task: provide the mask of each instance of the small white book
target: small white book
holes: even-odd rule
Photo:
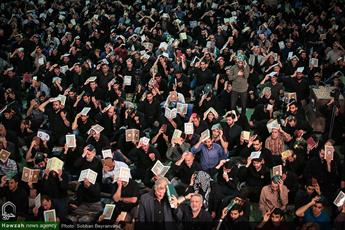
[[[52,210],[48,210],[44,211],[44,221],[47,222],[55,222],[57,221],[56,217],[56,213],[55,209],[50,209]]]
[[[6,162],[11,154],[10,152],[4,149],[1,149],[0,154],[0,160],[4,163]]]
[[[113,181],[114,183],[118,181],[119,180],[125,182],[129,182],[130,177],[131,179],[130,169],[127,167],[123,167],[119,166],[121,167],[115,167],[114,176],[114,181]]]
[[[46,132],[42,131],[38,131],[37,133],[37,137],[38,137],[43,141],[49,141],[50,139],[49,133],[48,135]]]
[[[267,105],[266,109],[270,111],[274,110],[273,109],[273,105],[271,104],[267,104]]]
[[[184,123],[184,133],[188,135],[192,135],[194,132],[194,128],[193,123],[189,122],[191,123]]]
[[[173,133],[172,140],[174,140],[181,137],[182,133],[182,131],[178,129],[175,129]]]
[[[207,129],[201,133],[200,140],[204,141],[211,137],[210,132],[210,131],[211,130]]]
[[[304,67],[298,67],[296,71],[296,72],[301,73],[303,73],[304,69]]]
[[[84,85],[86,85],[91,82],[96,81],[97,77],[98,76],[93,76],[89,77],[85,82]]]
[[[65,136],[66,140],[66,146],[69,148],[75,148],[77,146],[76,143],[76,138],[75,134],[68,134]]]
[[[140,133],[138,129],[126,129],[125,132],[126,142],[132,142],[130,141],[137,142],[139,141]]]
[[[146,137],[142,137],[141,139],[140,137],[139,143],[143,144],[144,145],[148,145],[150,141],[150,139]]]
[[[60,67],[60,72],[64,74],[66,73],[69,68],[68,65],[65,65]]]
[[[113,214],[115,208],[115,204],[106,204],[103,211],[103,216],[105,220],[110,220]]]
[[[58,170],[62,170],[64,163],[63,161],[56,157],[51,157],[53,158],[48,159],[46,167],[46,169],[49,169],[49,171],[55,170],[54,171],[58,172]]]
[[[68,98],[64,95],[59,94],[57,98],[58,98],[58,99],[64,107],[65,104],[67,99]]]
[[[345,203],[345,193],[342,191],[341,190],[335,199],[333,203],[335,205],[339,208],[340,207]]]
[[[82,111],[80,113],[81,115],[86,116],[89,112],[91,109],[90,107],[84,107]]]
[[[41,65],[39,66],[44,65],[44,58],[42,57],[38,59],[38,64]]]
[[[255,55],[251,54],[249,56],[248,63],[250,66],[254,66],[255,62]]]
[[[187,115],[188,108],[188,104],[177,102],[176,109],[177,109],[177,113],[185,115],[186,113]]]
[[[250,137],[250,132],[248,131],[242,131],[241,134],[244,140],[249,141]]]
[[[95,184],[97,177],[97,173],[90,169],[86,169],[81,171],[80,176],[78,180],[78,182],[81,182],[85,180],[83,179],[88,179],[89,182],[93,184]]]
[[[251,152],[250,158],[252,159],[256,159],[260,158],[261,152],[262,151],[253,151],[255,152]]]
[[[196,21],[190,21],[189,24],[191,29],[192,29],[198,26],[198,22]]]
[[[287,60],[290,60],[292,58],[293,54],[293,52],[289,52],[288,55]]]
[[[102,150],[102,153],[103,159],[110,158],[112,159],[113,157],[111,149],[105,149],[107,150]]]
[[[38,208],[41,206],[41,194],[40,193],[36,196],[35,201],[35,207]]]
[[[318,67],[318,59],[316,58],[311,58],[310,60],[310,64],[314,66],[314,67]]]
[[[274,166],[272,169],[272,177],[277,175],[282,176],[283,172],[282,171],[282,165],[276,165],[278,166]]]
[[[218,8],[218,4],[216,3],[212,3],[211,8],[213,9],[217,9]]]
[[[271,77],[275,76],[277,73],[278,72],[272,72],[268,75]]]
[[[280,126],[277,120],[275,120],[277,119],[273,120],[269,122],[268,122],[266,126],[269,133],[271,133],[273,129],[279,129],[280,127]]]
[[[153,166],[151,170],[156,176],[160,176],[164,177],[170,168],[170,166],[166,166],[162,164],[158,159],[157,161],[154,166]]]
[[[325,152],[324,159],[328,160],[326,159],[333,160],[334,158],[334,147],[330,145],[325,145],[325,150],[324,150]]]
[[[187,40],[187,36],[186,32],[183,32],[179,34],[179,39],[182,40]]]
[[[132,76],[126,75],[124,77],[123,84],[126,86],[130,86],[132,83]]]
[[[278,43],[280,50],[283,50],[285,48],[285,44],[284,41],[282,41],[278,42]]]
[[[166,107],[165,110],[165,117],[168,119],[172,119],[176,118],[177,114],[177,110],[176,108],[170,109]]]

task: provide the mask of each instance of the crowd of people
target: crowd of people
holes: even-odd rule
[[[72,0],[14,0],[0,3],[0,103],[1,107],[0,142],[0,203],[11,202],[17,207],[11,221],[52,220],[68,224],[82,223],[112,225],[126,228],[149,229],[345,229],[345,174],[345,118],[344,114],[345,18],[343,1],[255,0],[150,0],[146,1]],[[315,96],[314,89],[321,89],[330,93],[322,104]],[[324,118],[324,129],[315,130],[315,119],[318,115]],[[170,169],[162,175],[155,171],[159,162]],[[103,210],[112,203],[116,206],[109,218]],[[63,162],[63,167],[52,169],[52,159]],[[46,216],[49,210],[55,210],[56,218],[51,219]],[[131,173],[124,180],[118,174],[127,170]],[[39,171],[36,181],[29,176],[35,169]],[[92,181],[92,172],[97,174]]]

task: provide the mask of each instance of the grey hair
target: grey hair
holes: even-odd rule
[[[158,186],[164,183],[169,184],[169,182],[167,178],[163,177],[159,177],[155,182],[154,186],[153,187],[154,190],[156,190]]]
[[[196,197],[197,197],[201,199],[201,202],[202,204],[204,199],[202,195],[198,193],[195,193],[191,195],[191,198],[195,196]]]

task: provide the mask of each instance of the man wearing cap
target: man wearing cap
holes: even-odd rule
[[[232,85],[231,104],[231,110],[235,110],[236,108],[237,103],[238,99],[240,99],[241,109],[241,116],[245,116],[246,112],[247,100],[248,80],[250,70],[249,65],[245,63],[244,57],[240,56],[237,59],[237,63],[230,68],[230,72],[228,76],[230,82],[231,81],[232,81]]]
[[[97,181],[100,182],[102,181],[102,173],[103,167],[102,163],[100,159],[96,157],[96,150],[94,146],[90,144],[89,144],[84,147],[82,156],[78,157],[74,163],[74,168],[80,171],[79,172],[86,169],[90,169],[97,173]]]
[[[269,185],[264,186],[261,191],[259,204],[259,208],[263,216],[266,212],[270,211],[275,208],[279,208],[284,211],[286,210],[286,206],[288,203],[288,194],[289,190],[288,189],[283,183],[282,177],[278,175],[274,175],[271,180],[271,184]]]

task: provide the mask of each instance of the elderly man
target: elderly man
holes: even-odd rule
[[[215,168],[221,160],[226,158],[226,155],[223,148],[218,144],[214,143],[212,139],[209,137],[206,139],[202,139],[200,138],[199,142],[192,147],[191,151],[194,155],[195,154],[200,152],[201,154],[200,161],[203,172],[204,171],[210,174],[210,175],[214,175],[217,171]]]
[[[90,169],[97,173],[97,181],[100,182],[101,182],[102,176],[102,169],[103,167],[101,161],[96,156],[96,150],[93,145],[90,144],[85,147],[84,148],[82,156],[81,156],[74,162],[74,166],[75,168],[80,170],[81,171],[86,169]]]
[[[173,174],[175,177],[172,181],[178,193],[180,191],[185,191],[191,180],[192,175],[197,171],[201,171],[201,165],[197,162],[195,160],[193,153],[189,152],[184,152],[179,160],[174,164],[172,168],[174,172]],[[179,179],[174,179],[177,178]]]
[[[211,229],[212,227],[212,219],[210,213],[204,210],[203,207],[203,199],[202,195],[198,194],[191,194],[190,197],[190,205],[186,205],[185,203],[177,207],[177,217],[182,223],[183,227],[183,229]],[[176,204],[176,207],[178,205],[178,201],[177,198],[173,197],[173,201],[172,202]]]
[[[270,185],[267,185],[262,188],[260,196],[259,207],[264,216],[266,212],[273,210],[274,208],[278,208],[284,211],[286,210],[286,206],[288,203],[288,192],[289,192],[288,188],[284,185],[283,186],[283,181],[281,177],[276,175],[272,177]]]
[[[138,218],[139,220],[138,225],[138,229],[161,229],[170,230],[168,229],[174,230],[177,228],[175,219],[169,202],[166,195],[168,180],[163,177],[157,179],[153,187],[153,190],[141,196],[139,204],[139,209]]]

